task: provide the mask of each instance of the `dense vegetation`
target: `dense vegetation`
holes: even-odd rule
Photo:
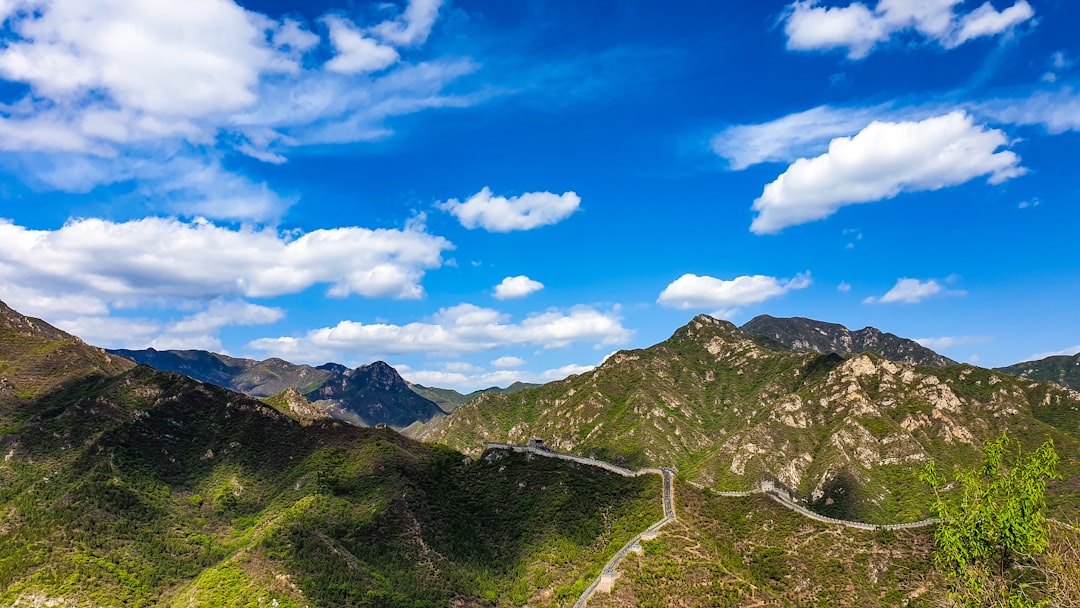
[[[5,390],[0,393],[0,587],[0,605],[107,606],[459,606],[570,605],[619,546],[662,515],[658,477],[627,478],[567,462],[494,452],[474,461],[446,448],[419,444],[389,429],[363,429],[324,419],[305,419],[306,427],[273,406],[178,375],[129,365],[46,325],[6,310],[0,320],[0,356]]]
[[[141,606],[217,602],[223,605],[256,605],[259,598],[286,606],[442,606],[457,596],[496,605],[562,605],[576,596],[618,546],[660,516],[659,483],[654,476],[628,479],[564,462],[494,452],[473,463],[449,449],[419,445],[390,430],[361,429],[322,420],[305,428],[261,404],[181,377],[139,368],[122,376],[74,385],[13,412],[16,422],[2,437],[11,457],[0,465],[0,605],[35,596],[62,598],[77,604]]]

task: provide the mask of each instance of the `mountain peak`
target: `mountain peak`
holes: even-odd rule
[[[779,318],[766,315],[759,315],[741,327],[742,332],[778,343],[795,352],[814,352],[825,354],[834,352],[841,355],[874,352],[892,361],[926,366],[943,367],[956,364],[956,362],[933,351],[912,340],[899,337],[870,326],[853,332],[843,325],[799,317]]]
[[[0,393],[0,400],[14,396],[35,397],[70,383],[93,375],[108,376],[117,374],[133,367],[132,363],[120,357],[114,357],[39,319],[22,315],[0,301],[0,369],[4,370],[3,377],[3,389]]]

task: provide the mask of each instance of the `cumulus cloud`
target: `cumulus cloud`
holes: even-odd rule
[[[454,215],[464,227],[471,229],[481,227],[490,232],[506,232],[532,229],[557,223],[568,217],[579,209],[580,197],[572,191],[558,195],[548,192],[532,192],[509,198],[493,195],[489,188],[484,187],[481,191],[463,202],[453,199],[437,204],[438,208]]]
[[[977,38],[1003,34],[1034,17],[1034,10],[1026,0],[1020,0],[1000,12],[988,1],[969,13],[958,13],[955,8],[963,0],[925,0],[917,3],[906,0],[879,0],[872,10],[866,3],[854,2],[844,7],[822,7],[817,0],[797,0],[788,6],[784,21],[788,49],[802,51],[840,49],[847,48],[848,59],[857,60],[865,58],[880,44],[888,41],[898,34],[911,34],[950,49]]]
[[[789,291],[808,287],[811,283],[810,272],[801,273],[790,279],[782,279],[761,275],[745,275],[729,280],[691,274],[685,274],[674,281],[663,290],[658,299],[658,303],[666,307],[684,310],[716,310],[721,317],[729,316],[735,313],[739,307],[760,302],[783,295]]]
[[[372,297],[419,298],[424,294],[420,282],[426,270],[442,265],[442,252],[453,247],[446,239],[428,234],[422,224],[414,223],[401,230],[351,227],[314,231],[300,235],[284,235],[270,229],[226,228],[204,220],[187,222],[175,219],[151,218],[120,223],[97,219],[72,220],[58,230],[34,230],[0,219],[0,286],[6,290],[13,286],[24,294],[70,294],[110,303],[127,305],[157,298],[189,299],[246,296],[261,297],[297,293],[317,284],[327,284],[332,296],[356,294]],[[33,302],[29,295],[22,299]]]
[[[900,278],[894,286],[881,297],[869,297],[864,299],[864,303],[918,303],[927,298],[938,295],[966,295],[965,291],[948,289],[936,280],[930,279],[925,281],[909,278]]]
[[[365,323],[345,320],[332,327],[315,329],[300,337],[260,338],[248,344],[250,348],[293,360],[311,361],[336,356],[362,360],[414,353],[450,355],[461,353],[487,351],[511,346],[530,345],[546,349],[564,347],[573,343],[590,342],[599,345],[623,344],[633,333],[622,325],[617,310],[603,311],[587,306],[579,306],[566,310],[551,310],[531,314],[519,322],[511,322],[509,315],[467,303],[439,310],[430,320],[399,325],[383,323]]]
[[[354,74],[382,70],[398,62],[400,57],[397,51],[392,47],[379,44],[376,40],[364,36],[354,24],[346,19],[335,16],[328,16],[324,20],[329,29],[330,38],[337,54],[325,64],[326,69],[343,74]]]
[[[504,278],[494,289],[493,294],[495,298],[500,300],[520,298],[527,296],[544,288],[543,284],[528,277],[523,275]]]
[[[925,347],[935,350],[948,350],[956,347],[984,343],[994,340],[989,336],[941,336],[943,337],[921,338],[916,338],[914,341]]]
[[[229,0],[20,0],[6,3],[5,28],[0,34],[0,76],[24,96],[0,106],[0,151],[21,177],[42,186],[85,192],[99,185],[131,181],[155,195],[172,195],[155,166],[187,153],[223,175],[213,159],[234,151],[278,165],[298,146],[369,141],[389,136],[385,118],[430,109],[473,105],[491,97],[489,92],[447,93],[449,85],[478,67],[469,57],[433,58],[414,63],[405,48],[423,44],[435,23],[441,1],[412,0],[397,17],[372,25],[354,23],[339,15],[327,15],[315,22],[327,31],[322,37],[297,18],[274,19]],[[194,202],[188,207],[222,219],[273,221],[289,203],[267,191],[238,200],[235,183],[242,175],[228,179],[211,181],[225,190],[210,189],[205,205]],[[235,209],[230,216],[214,210]]]
[[[826,153],[811,159],[799,159],[774,181],[766,186],[752,207],[757,213],[750,230],[758,235],[776,233],[784,228],[828,217],[845,205],[870,202],[894,197],[903,192],[934,190],[963,183],[987,174],[989,183],[997,184],[1025,173],[1018,156],[1012,151],[999,149],[1010,141],[1003,131],[975,125],[971,117],[961,110],[915,122],[873,122],[856,135],[832,140]]]
[[[491,362],[491,365],[496,368],[502,369],[515,368],[524,365],[525,360],[519,357],[513,356],[504,356],[496,359]]]

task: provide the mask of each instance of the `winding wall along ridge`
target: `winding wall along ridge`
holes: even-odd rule
[[[607,563],[599,575],[583,592],[575,603],[573,608],[584,608],[590,598],[605,580],[612,581],[617,575],[617,567],[635,545],[639,544],[646,537],[652,538],[662,527],[676,519],[674,507],[673,486],[674,470],[666,468],[647,468],[635,471],[599,460],[555,452],[548,449],[528,446],[514,446],[506,444],[488,443],[486,449],[499,449],[522,453],[528,453],[546,457],[555,458],[604,469],[625,477],[636,477],[647,474],[661,474],[663,481],[663,505],[664,517],[623,545]]]
[[[599,576],[585,590],[574,604],[574,608],[583,608],[605,579],[612,580],[617,574],[616,569],[634,545],[639,544],[644,536],[654,534],[667,524],[676,519],[674,507],[673,482],[675,470],[668,468],[646,468],[635,471],[603,461],[530,446],[516,446],[498,443],[487,443],[487,449],[500,449],[520,453],[528,453],[546,457],[559,459],[600,468],[625,477],[636,477],[646,474],[660,474],[663,479],[663,499],[664,517],[626,543],[607,563]],[[874,524],[833,518],[816,513],[797,503],[785,490],[766,480],[758,483],[748,491],[718,491],[694,482],[687,482],[694,486],[719,496],[736,497],[745,497],[757,494],[764,494],[781,505],[815,521],[871,531],[880,530],[901,530],[925,527],[940,523],[936,517],[913,522],[892,524]]]

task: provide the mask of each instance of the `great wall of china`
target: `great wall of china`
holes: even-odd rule
[[[645,468],[636,471],[595,459],[552,451],[541,443],[535,445],[519,446],[496,443],[487,443],[487,450],[496,449],[559,459],[599,468],[626,477],[635,477],[647,474],[660,474],[663,479],[663,503],[664,517],[626,543],[607,563],[596,580],[591,583],[574,604],[574,608],[583,608],[595,592],[610,592],[618,574],[617,567],[628,554],[639,549],[641,541],[650,540],[658,535],[660,529],[675,519],[673,482],[676,470],[671,468]],[[864,530],[899,530],[924,527],[936,524],[939,520],[932,518],[915,522],[894,524],[873,524],[832,518],[818,514],[797,503],[787,491],[768,480],[757,483],[748,491],[718,491],[693,482],[687,482],[695,487],[719,496],[740,497],[763,494],[781,505],[815,521]]]

